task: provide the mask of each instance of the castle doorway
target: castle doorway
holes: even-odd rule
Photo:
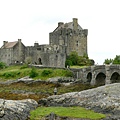
[[[38,60],[38,64],[42,65],[42,61],[40,57]]]

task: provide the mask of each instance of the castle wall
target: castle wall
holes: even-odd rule
[[[31,47],[27,47],[27,53],[26,57],[29,56],[31,56],[32,60],[32,63],[35,64],[42,65],[48,67],[65,67],[66,54],[65,53],[65,47],[57,45],[52,45],[54,46],[48,45],[38,45],[40,46]]]
[[[37,53],[35,52],[37,52],[34,46],[27,46],[25,50],[25,60],[28,59],[32,60],[31,61],[31,63],[35,64],[37,57],[36,59]]]
[[[11,64],[12,60],[13,61],[12,57],[13,59],[13,49],[0,49],[0,61],[6,63],[7,65]]]
[[[66,46],[67,50],[66,52],[68,56],[72,51],[76,51],[77,52],[79,56],[84,56],[82,55],[87,54],[87,34],[88,30],[84,29],[86,30],[76,30],[76,31],[69,28],[70,29],[61,28],[61,29],[55,32],[48,34],[50,35],[49,39],[50,37],[50,41],[49,41],[51,45],[61,45]]]
[[[21,63],[22,61],[22,64],[25,60],[25,47],[21,42],[20,40],[13,48],[12,62],[10,63],[15,63],[16,62]]]
[[[79,56],[84,56],[82,55],[87,54],[87,36],[85,32],[87,32],[83,30],[79,31],[80,30],[76,31],[72,31],[68,36],[68,41],[67,52],[68,56],[72,51],[76,51],[77,52]]]

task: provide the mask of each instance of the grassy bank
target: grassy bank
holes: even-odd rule
[[[16,66],[10,66],[6,68],[0,70],[0,78],[1,82],[3,79],[3,81],[11,79],[13,80],[27,76],[32,77],[34,79],[40,79],[45,80],[52,77],[58,77],[56,76],[64,77],[68,77],[73,76],[73,73],[70,71],[63,69],[52,69],[52,68],[50,69],[46,68],[42,69],[33,67],[29,67],[26,65],[20,65]]]
[[[85,108],[79,107],[38,107],[36,110],[32,111],[31,112],[30,120],[39,120],[47,115],[49,115],[49,114],[54,112],[56,114],[59,116],[64,116],[72,118],[85,118],[95,120],[99,120],[106,117],[105,116],[104,114],[96,113],[94,111],[83,109]]]

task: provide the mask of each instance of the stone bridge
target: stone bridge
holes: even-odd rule
[[[71,68],[70,70],[72,70],[75,76],[75,78],[79,79],[86,83],[90,83],[92,85],[103,85],[112,83],[116,83],[120,82],[120,65],[93,65],[95,66],[85,67],[87,68],[75,69]]]

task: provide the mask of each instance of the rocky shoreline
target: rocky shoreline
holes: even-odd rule
[[[46,106],[68,106],[81,106],[87,109],[91,109],[97,112],[107,114],[105,115],[109,115],[103,120],[120,120],[120,114],[119,116],[120,110],[120,83],[113,83],[115,84],[110,84],[87,90],[86,90],[79,92],[75,92],[67,93],[60,95],[53,95],[49,97],[41,99],[37,102],[36,101],[32,99],[18,100],[10,100],[0,99],[0,120],[10,120],[15,118],[17,120],[24,120],[28,119],[30,111],[41,105]],[[43,83],[47,81],[37,80],[33,80],[29,78],[20,78],[22,79],[15,80],[11,80],[4,82],[0,82],[0,84],[7,85],[11,84],[16,83],[22,82],[26,84]],[[53,82],[54,83],[61,82],[61,80],[60,78],[56,78],[54,79],[50,79],[46,82],[49,83]],[[71,83],[75,81],[70,79],[64,80],[62,80],[62,83],[66,85],[73,84]],[[58,116],[57,115],[55,120],[59,119],[58,118],[62,120],[64,118],[64,120],[87,120],[85,119],[79,119],[65,118],[65,117],[61,118]],[[53,119],[48,119],[48,117],[46,117],[46,120],[51,120]],[[51,116],[49,115],[48,115],[49,117]]]
[[[47,106],[81,106],[86,108],[87,109],[91,109],[97,112],[103,113],[108,115],[108,117],[103,120],[120,120],[120,88],[120,83],[113,83],[115,84],[111,84],[107,85],[92,89],[86,90],[80,92],[76,92],[68,93],[61,95],[54,95],[47,98],[41,99],[39,102],[39,104]]]

